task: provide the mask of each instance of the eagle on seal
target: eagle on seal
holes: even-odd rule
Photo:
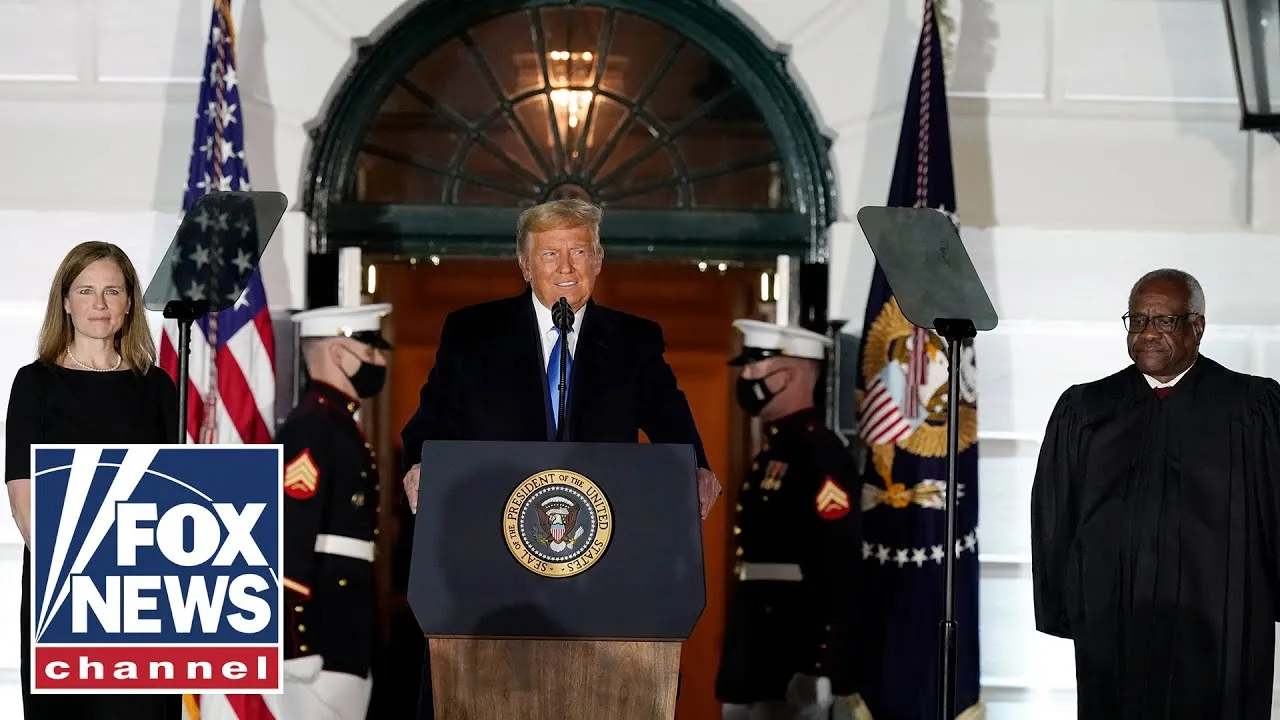
[[[576,528],[580,508],[576,503],[561,497],[555,497],[537,507],[538,517],[541,528],[551,539],[556,544],[562,543],[572,530]]]

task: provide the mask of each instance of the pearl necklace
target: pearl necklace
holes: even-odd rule
[[[122,355],[118,355],[117,360],[114,366],[110,368],[105,368],[101,369],[86,365],[77,359],[72,353],[70,348],[67,348],[67,354],[72,362],[86,370],[97,372],[109,372],[117,370],[122,363]]]

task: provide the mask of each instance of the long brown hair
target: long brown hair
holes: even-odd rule
[[[143,293],[138,275],[131,261],[122,249],[110,242],[90,241],[77,245],[67,253],[56,272],[49,291],[48,300],[38,344],[38,359],[48,364],[57,364],[59,357],[68,350],[74,338],[74,329],[70,315],[64,311],[64,303],[76,278],[90,265],[100,260],[109,260],[115,263],[124,277],[129,306],[121,328],[114,336],[114,347],[129,367],[139,374],[146,374],[156,363],[156,351],[143,304]]]

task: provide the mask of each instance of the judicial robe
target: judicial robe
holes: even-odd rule
[[[1070,387],[1060,398],[1049,420],[1033,485],[1031,522],[1035,619],[1038,631],[1074,640],[1079,717],[1094,720],[1267,720],[1271,712],[1276,619],[1280,619],[1280,546],[1280,386],[1274,380],[1236,373],[1203,356],[1162,398],[1135,366],[1095,382]]]

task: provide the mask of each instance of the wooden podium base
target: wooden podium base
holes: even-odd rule
[[[631,641],[444,638],[429,638],[430,658],[436,720],[674,720],[681,649],[680,642],[635,642]]]

